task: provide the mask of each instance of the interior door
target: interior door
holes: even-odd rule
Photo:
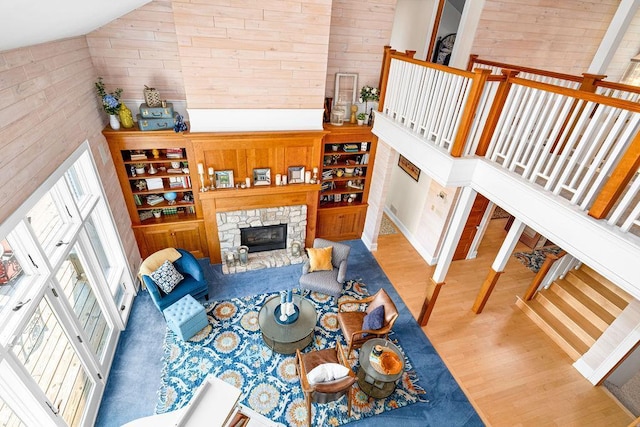
[[[452,260],[459,260],[466,259],[468,253],[486,209],[487,209],[490,200],[478,193],[476,196],[475,200],[470,212]]]

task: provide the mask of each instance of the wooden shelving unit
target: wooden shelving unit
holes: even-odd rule
[[[325,137],[323,143],[323,162],[319,176],[321,183],[321,190],[318,211],[317,236],[333,240],[360,239],[366,214],[368,197],[377,141],[369,126],[359,126],[345,123],[341,126],[325,125],[324,129],[329,132]]]

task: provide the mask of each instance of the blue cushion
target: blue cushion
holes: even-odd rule
[[[362,330],[376,330],[382,328],[384,320],[385,313],[384,309],[384,305],[380,305],[373,310],[364,317],[363,321]]]
[[[171,262],[167,260],[155,271],[150,275],[156,284],[167,294],[171,292],[178,283],[185,278],[179,273]]]

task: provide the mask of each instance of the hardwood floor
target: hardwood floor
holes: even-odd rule
[[[428,325],[423,329],[485,423],[489,426],[626,426],[634,419],[604,387],[594,387],[573,367],[571,359],[515,306],[516,295],[523,295],[534,274],[512,256],[482,313],[477,315],[470,310],[505,235],[504,226],[506,219],[493,219],[480,247],[476,259],[453,262]],[[378,250],[373,254],[414,316],[418,316],[424,299],[426,285],[434,267],[426,265],[402,234],[379,235]],[[515,250],[531,250],[520,243]]]

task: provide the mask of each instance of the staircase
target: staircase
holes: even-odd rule
[[[578,360],[596,341],[604,331],[626,307],[632,297],[614,284],[586,265],[582,265],[579,269],[569,271],[563,279],[557,279],[549,288],[537,292],[532,300],[526,302],[519,297],[516,304],[574,360]]]

